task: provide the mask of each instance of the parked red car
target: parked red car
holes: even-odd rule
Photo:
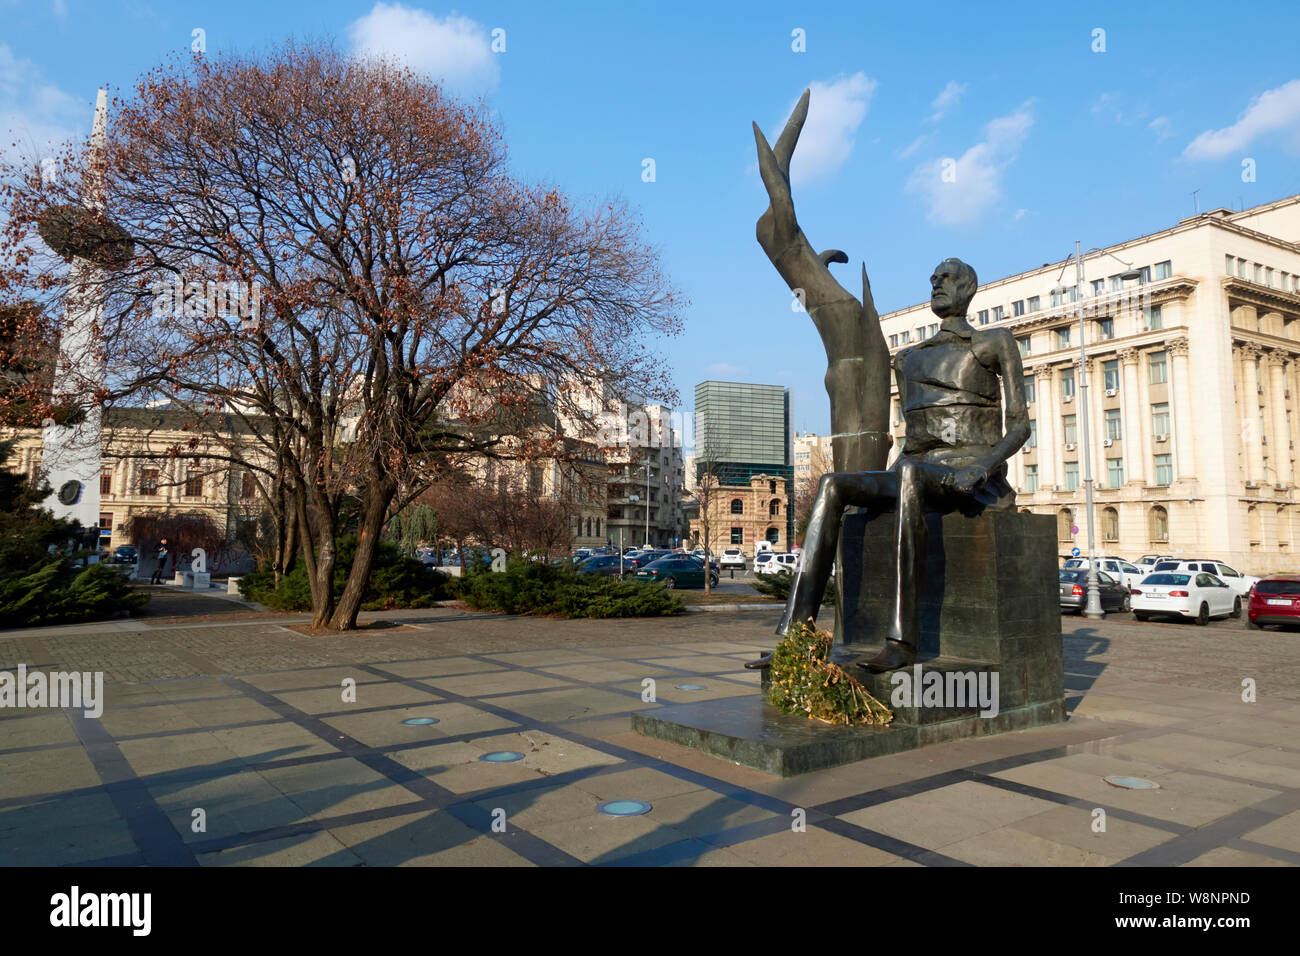
[[[1250,589],[1248,609],[1248,627],[1258,628],[1268,624],[1291,625],[1300,625],[1300,575],[1273,575],[1262,578]]]

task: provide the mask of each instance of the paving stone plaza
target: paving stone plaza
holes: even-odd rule
[[[1068,722],[1057,726],[942,744],[785,780],[632,733],[630,714],[670,703],[757,694],[758,674],[742,664],[773,646],[776,609],[695,613],[662,620],[572,621],[507,617],[446,608],[364,615],[394,625],[341,636],[310,637],[293,629],[303,618],[246,611],[234,602],[208,598],[218,614],[0,632],[0,669],[104,671],[106,704],[99,720],[76,710],[0,710],[0,859],[5,865],[356,866],[436,865],[921,866],[1008,865],[1282,866],[1300,864],[1300,639],[1295,633],[1247,630],[1236,620],[1206,626],[1064,620]],[[620,818],[597,809],[610,801],[644,801],[649,811]],[[1103,781],[1112,775],[1158,782],[1159,789],[1126,790]],[[643,701],[646,677],[654,680],[655,702]],[[1254,687],[1255,702],[1243,702],[1243,680]]]

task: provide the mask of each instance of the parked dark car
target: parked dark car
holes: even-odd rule
[[[677,554],[656,560],[641,568],[636,573],[637,580],[654,583],[659,581],[669,588],[703,588],[705,571],[703,562],[690,555]],[[709,571],[711,585],[716,586],[718,579],[717,572]]]
[[[581,575],[601,575],[609,577],[620,577],[620,556],[603,554],[590,557],[578,564],[575,571]],[[625,559],[622,564],[622,573],[627,573],[635,569]]]
[[[1258,581],[1250,590],[1247,616],[1249,628],[1259,628],[1265,625],[1300,625],[1300,576],[1290,575],[1269,575]]]
[[[1059,574],[1060,590],[1060,606],[1063,612],[1083,613],[1087,603],[1087,580],[1088,572],[1084,570],[1061,570]],[[1129,612],[1131,600],[1130,589],[1105,572],[1097,571],[1099,595],[1103,611]]]
[[[718,561],[714,558],[710,558],[709,563],[710,569],[715,573],[719,571],[719,566]],[[702,565],[704,561],[703,555],[691,554],[685,555]]]
[[[112,562],[116,564],[131,564],[135,563],[138,557],[138,551],[136,547],[129,545],[123,545],[117,547],[113,553]]]

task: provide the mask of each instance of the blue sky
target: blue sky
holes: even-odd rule
[[[922,301],[933,264],[956,254],[989,280],[1065,257],[1078,237],[1089,248],[1165,228],[1193,212],[1193,189],[1201,208],[1250,206],[1300,192],[1300,12],[1293,0],[1248,3],[828,3],[805,9],[790,3],[441,3],[95,2],[0,2],[0,128],[28,148],[72,131],[85,135],[97,86],[124,87],[171,52],[190,50],[194,29],[202,29],[208,50],[260,51],[289,36],[402,56],[467,96],[485,96],[503,127],[516,174],[587,198],[623,197],[639,212],[674,281],[691,300],[684,336],[663,344],[685,408],[698,381],[708,378],[781,384],[795,389],[795,428],[826,432],[829,418],[821,343],[753,239],[754,221],[767,204],[754,160],[751,119],[773,137],[802,89],[813,86],[812,112],[795,161],[795,201],[802,225],[815,247],[845,249],[852,263],[834,268],[852,292],[864,259],[881,313]],[[944,183],[939,175],[944,159],[954,160],[957,182]],[[492,30],[504,30],[505,52],[491,52]],[[1254,159],[1255,181],[1243,182],[1242,161]],[[654,182],[641,178],[646,158],[654,160]],[[803,31],[805,52],[793,51],[795,30]]]

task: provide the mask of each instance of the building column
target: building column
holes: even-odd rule
[[[1147,430],[1142,419],[1143,413],[1138,382],[1139,359],[1140,355],[1137,349],[1127,348],[1120,351],[1118,356],[1121,363],[1122,377],[1121,399],[1123,411],[1123,442],[1126,483],[1142,483],[1145,479],[1147,462],[1145,444]]]
[[[1242,445],[1244,480],[1259,483],[1265,480],[1258,422],[1259,418],[1259,406],[1256,375],[1256,363],[1260,350],[1257,346],[1248,344],[1237,349],[1235,354],[1238,360],[1238,429]]]
[[[1190,393],[1190,366],[1188,354],[1189,347],[1187,338],[1178,338],[1167,343],[1167,351],[1171,360],[1171,374],[1173,378],[1170,389],[1173,409],[1176,477],[1195,479],[1196,475],[1194,447],[1195,439],[1195,420]]]
[[[1266,357],[1268,374],[1267,397],[1271,420],[1269,440],[1270,459],[1273,466],[1274,484],[1279,485],[1290,485],[1293,481],[1289,432],[1286,416],[1286,367],[1288,360],[1284,351],[1272,350]]]
[[[1109,488],[1106,466],[1104,418],[1103,405],[1104,391],[1100,360],[1096,358],[1088,358],[1087,370],[1080,368],[1080,374],[1086,374],[1088,383],[1088,408],[1080,408],[1080,413],[1088,415],[1089,439],[1091,446],[1094,489]]]
[[[1059,444],[1055,427],[1058,416],[1057,381],[1055,368],[1045,365],[1039,367],[1036,373],[1037,381],[1037,399],[1038,449],[1037,456],[1039,475],[1039,487],[1049,492],[1058,481],[1056,463]]]

